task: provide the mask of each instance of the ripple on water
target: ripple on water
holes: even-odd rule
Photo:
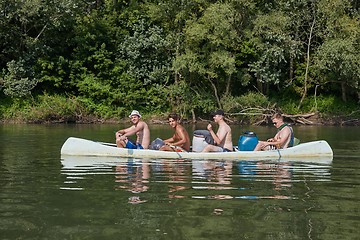
[[[87,158],[86,161],[63,161],[62,173],[65,177],[61,190],[84,190],[87,183],[100,175],[104,175],[106,180],[113,184],[115,190],[126,191],[133,194],[139,194],[147,192],[155,193],[164,198],[184,198],[212,200],[227,200],[292,199],[300,198],[292,190],[295,184],[306,182],[324,182],[331,181],[330,164],[324,164],[293,162],[265,161],[200,160],[191,160],[141,159],[122,159],[116,160]],[[137,196],[129,196],[129,202],[136,203],[144,203],[150,201],[139,200]]]

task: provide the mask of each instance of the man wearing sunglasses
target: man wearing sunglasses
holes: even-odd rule
[[[272,116],[272,122],[274,126],[278,129],[278,131],[274,137],[269,139],[266,141],[259,141],[257,145],[254,150],[255,151],[265,150],[280,149],[284,149],[293,145],[294,140],[294,136],[292,128],[287,124],[283,122],[283,117],[281,114],[277,113]]]

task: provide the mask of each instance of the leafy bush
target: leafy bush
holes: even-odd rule
[[[0,115],[2,120],[22,121],[24,121],[23,120],[20,115],[22,115],[20,113],[30,105],[29,100],[25,98],[17,98],[3,97],[2,99],[1,97],[0,111]]]
[[[258,111],[263,108],[267,108],[267,107],[270,103],[269,99],[264,95],[260,93],[254,92],[249,92],[245,94],[237,97],[230,96],[226,96],[222,98],[222,104],[225,111],[228,112],[251,111],[255,110]]]
[[[39,97],[38,101],[36,101],[33,105],[29,107],[29,111],[24,112],[24,116],[27,122],[46,122],[50,121],[69,122],[74,122],[88,116],[89,112],[86,107],[79,99],[75,98],[67,98],[57,95],[52,96],[44,95]]]
[[[327,114],[342,116],[347,115],[354,111],[354,109],[359,109],[359,106],[354,102],[349,102],[346,104],[342,101],[340,97],[334,96],[319,96],[317,99],[317,107],[318,111]]]
[[[186,117],[190,116],[193,112],[200,115],[207,114],[213,111],[216,106],[214,96],[209,93],[206,89],[201,89],[194,87],[189,86],[189,84],[184,81],[180,81],[169,86],[165,90],[165,94],[167,102],[170,106],[171,110],[177,112],[181,115]]]
[[[232,113],[236,118],[242,122],[251,122],[256,121],[261,114],[268,108],[271,103],[267,97],[260,93],[254,92],[249,92],[245,94],[237,97],[235,97],[230,95],[224,96],[221,100],[222,105],[225,112]]]
[[[7,63],[7,71],[3,70],[3,75],[4,75],[3,79],[0,79],[0,83],[2,83],[3,91],[7,96],[11,96],[20,97],[30,94],[32,89],[36,86],[38,80],[33,77],[33,70],[28,66],[27,66],[25,60],[21,60],[17,61],[13,60]]]
[[[31,98],[24,98],[20,99],[16,98],[6,100],[6,105],[1,108],[2,119],[23,122],[34,122],[38,123],[45,122],[71,122],[82,121],[92,115],[89,109],[90,109],[81,99],[77,98],[67,98],[58,95],[52,96],[45,94],[37,99]]]

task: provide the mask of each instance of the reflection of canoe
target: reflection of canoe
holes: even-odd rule
[[[130,161],[133,163],[141,163],[141,159],[137,160],[133,159],[116,157],[110,157],[78,156],[62,156],[61,162],[63,167],[63,169],[75,169],[79,167],[84,168],[88,168],[90,169],[95,168],[118,166],[116,165],[126,164]]]
[[[160,163],[164,161],[174,161],[170,159],[167,160],[163,159],[133,158],[109,157],[79,156],[68,156],[62,156],[61,162],[64,170],[77,169],[88,169],[109,168],[116,166],[130,163],[133,164],[148,164],[156,162]],[[319,157],[293,158],[279,158],[256,159],[235,159],[239,162],[247,162],[250,164],[256,162],[265,160],[271,162],[280,163],[291,162],[295,162],[305,164],[315,164],[330,165],[332,162],[332,156],[323,156]],[[203,162],[207,160],[192,160],[195,161]]]
[[[66,140],[61,149],[62,158],[67,155],[80,156],[96,156],[119,157],[144,158],[172,158],[177,159],[181,158],[196,159],[263,159],[294,158],[323,157],[333,157],[333,151],[327,142],[323,140],[304,143],[286,149],[266,151],[243,151],[227,152],[209,153],[187,152],[169,152],[153,150],[130,149],[118,148],[112,144],[92,141],[79,138],[70,137]]]

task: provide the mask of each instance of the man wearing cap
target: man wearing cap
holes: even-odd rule
[[[215,145],[208,144],[204,149],[203,152],[226,152],[233,151],[232,137],[231,130],[230,126],[224,121],[224,112],[221,110],[217,110],[214,114],[213,118],[215,122],[219,125],[216,135],[212,128],[212,126],[209,122],[207,128],[213,138],[215,142]]]
[[[117,147],[133,149],[148,149],[150,142],[150,131],[148,126],[145,122],[141,120],[141,115],[138,110],[133,110],[129,116],[133,125],[131,127],[117,131],[115,134]],[[135,142],[130,139],[128,139],[128,135],[129,136],[135,135],[135,133],[137,137]]]

